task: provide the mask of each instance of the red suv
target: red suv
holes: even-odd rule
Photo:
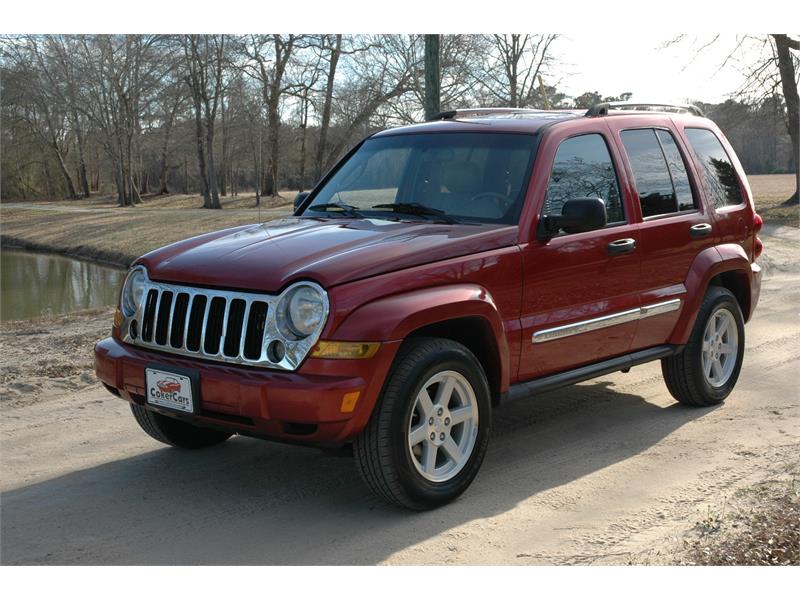
[[[492,407],[509,397],[528,396],[658,359],[669,391],[681,403],[694,406],[716,405],[730,394],[741,371],[745,324],[758,302],[761,274],[755,261],[763,248],[757,234],[761,226],[742,167],[721,131],[692,107],[603,105],[584,112],[486,109],[444,112],[429,122],[378,132],[360,143],[307,195],[301,195],[293,217],[206,234],[153,251],[134,262],[122,289],[111,337],[96,344],[96,372],[110,392],[130,402],[136,420],[155,440],[185,448],[201,448],[222,442],[234,434],[334,448],[350,447],[367,486],[384,499],[412,509],[429,509],[454,499],[471,484],[488,448]],[[160,394],[156,382],[172,376],[180,393]]]

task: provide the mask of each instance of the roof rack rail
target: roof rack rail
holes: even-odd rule
[[[538,109],[514,108],[469,108],[465,109],[459,109],[440,112],[433,115],[427,119],[427,122],[454,119],[460,117],[477,117],[485,115],[500,114],[515,114],[538,113],[546,112]]]
[[[680,105],[660,103],[615,102],[606,102],[593,105],[585,114],[586,117],[604,116],[608,115],[610,110],[654,111],[687,113],[701,117],[705,116],[701,109],[694,105]]]

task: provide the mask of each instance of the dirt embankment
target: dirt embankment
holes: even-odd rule
[[[93,372],[93,358],[92,349],[95,342],[109,335],[113,316],[113,308],[85,311],[57,317],[19,321],[3,322],[0,326],[0,407],[4,409],[31,405],[43,400],[98,384]]]

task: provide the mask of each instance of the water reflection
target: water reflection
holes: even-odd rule
[[[10,320],[63,314],[78,310],[112,305],[116,303],[118,291],[125,273],[121,270],[57,256],[3,250],[0,254],[0,320]]]

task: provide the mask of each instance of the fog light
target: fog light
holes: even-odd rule
[[[377,352],[380,346],[379,342],[350,342],[320,341],[314,349],[311,355],[314,358],[337,359],[365,359],[373,357]]]
[[[280,363],[285,356],[285,346],[281,341],[275,340],[268,345],[267,351],[267,355],[269,360],[274,363]]]
[[[344,394],[342,401],[340,409],[342,413],[351,413],[354,411],[355,407],[360,395],[360,391],[355,391]]]

